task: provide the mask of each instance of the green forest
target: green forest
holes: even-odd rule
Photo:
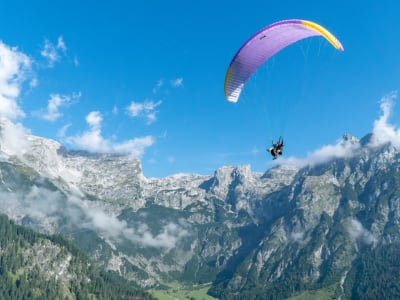
[[[79,299],[156,299],[145,291],[141,290],[114,273],[100,271],[95,265],[82,251],[60,236],[40,234],[30,229],[17,225],[6,216],[0,214],[0,299]],[[59,270],[66,263],[64,274],[54,274],[54,269]]]

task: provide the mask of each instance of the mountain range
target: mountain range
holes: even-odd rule
[[[370,299],[394,299],[400,296],[399,224],[400,218],[400,152],[390,143],[376,144],[371,133],[360,140],[347,134],[337,144],[337,154],[325,159],[294,164],[287,160],[263,173],[252,172],[250,166],[221,166],[213,175],[177,174],[163,178],[146,178],[142,172],[140,160],[125,155],[99,154],[68,150],[59,143],[21,131],[17,125],[3,121],[0,126],[0,210],[17,223],[43,233],[62,235],[90,256],[101,269],[114,272],[145,288],[163,288],[166,284],[176,281],[189,286],[204,284],[210,287],[208,294],[220,299]]]

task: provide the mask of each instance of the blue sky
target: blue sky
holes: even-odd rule
[[[33,134],[56,140],[69,148],[108,152],[128,152],[141,158],[145,177],[162,177],[177,173],[212,174],[219,166],[251,164],[252,170],[262,172],[273,165],[269,154],[265,152],[271,141],[283,134],[286,144],[285,157],[304,158],[327,145],[334,144],[345,132],[361,137],[372,131],[375,122],[382,113],[381,99],[391,98],[395,103],[400,85],[400,3],[396,1],[209,1],[150,1],[12,1],[4,2],[0,13],[0,115],[21,124]],[[345,50],[340,53],[321,37],[313,37],[292,45],[276,55],[260,68],[248,82],[237,104],[230,103],[224,99],[223,83],[227,66],[240,46],[256,31],[276,21],[293,18],[311,20],[324,26],[340,40]],[[396,133],[398,121],[397,105],[391,107],[391,123]]]

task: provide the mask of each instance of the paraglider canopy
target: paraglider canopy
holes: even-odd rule
[[[267,60],[272,56],[287,46],[307,37],[316,36],[322,36],[331,43],[334,47],[340,51],[344,50],[342,44],[325,28],[311,21],[293,19],[276,22],[260,30],[247,40],[234,56],[229,66],[225,76],[224,89],[226,99],[231,102],[237,102],[241,92],[246,82],[255,71]]]

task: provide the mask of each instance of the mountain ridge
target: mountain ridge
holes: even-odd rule
[[[286,164],[276,166],[263,173],[252,172],[250,166],[223,166],[215,171],[213,175],[177,174],[162,178],[147,178],[143,176],[140,161],[127,156],[69,151],[56,142],[24,135],[25,152],[1,151],[0,169],[2,176],[0,183],[0,198],[12,197],[14,201],[3,200],[2,209],[17,222],[45,232],[56,232],[64,235],[95,258],[98,264],[106,270],[112,270],[144,287],[154,287],[176,280],[188,284],[213,283],[209,293],[221,299],[234,299],[240,295],[247,295],[247,299],[256,299],[260,293],[271,295],[271,299],[287,298],[308,290],[330,290],[330,295],[345,299],[361,295],[355,278],[360,278],[360,262],[372,256],[390,252],[387,247],[400,241],[399,227],[400,217],[400,154],[391,143],[378,144],[374,135],[367,135],[360,140],[348,134],[334,146],[328,147],[298,165]],[[3,146],[4,134],[0,140]]]

